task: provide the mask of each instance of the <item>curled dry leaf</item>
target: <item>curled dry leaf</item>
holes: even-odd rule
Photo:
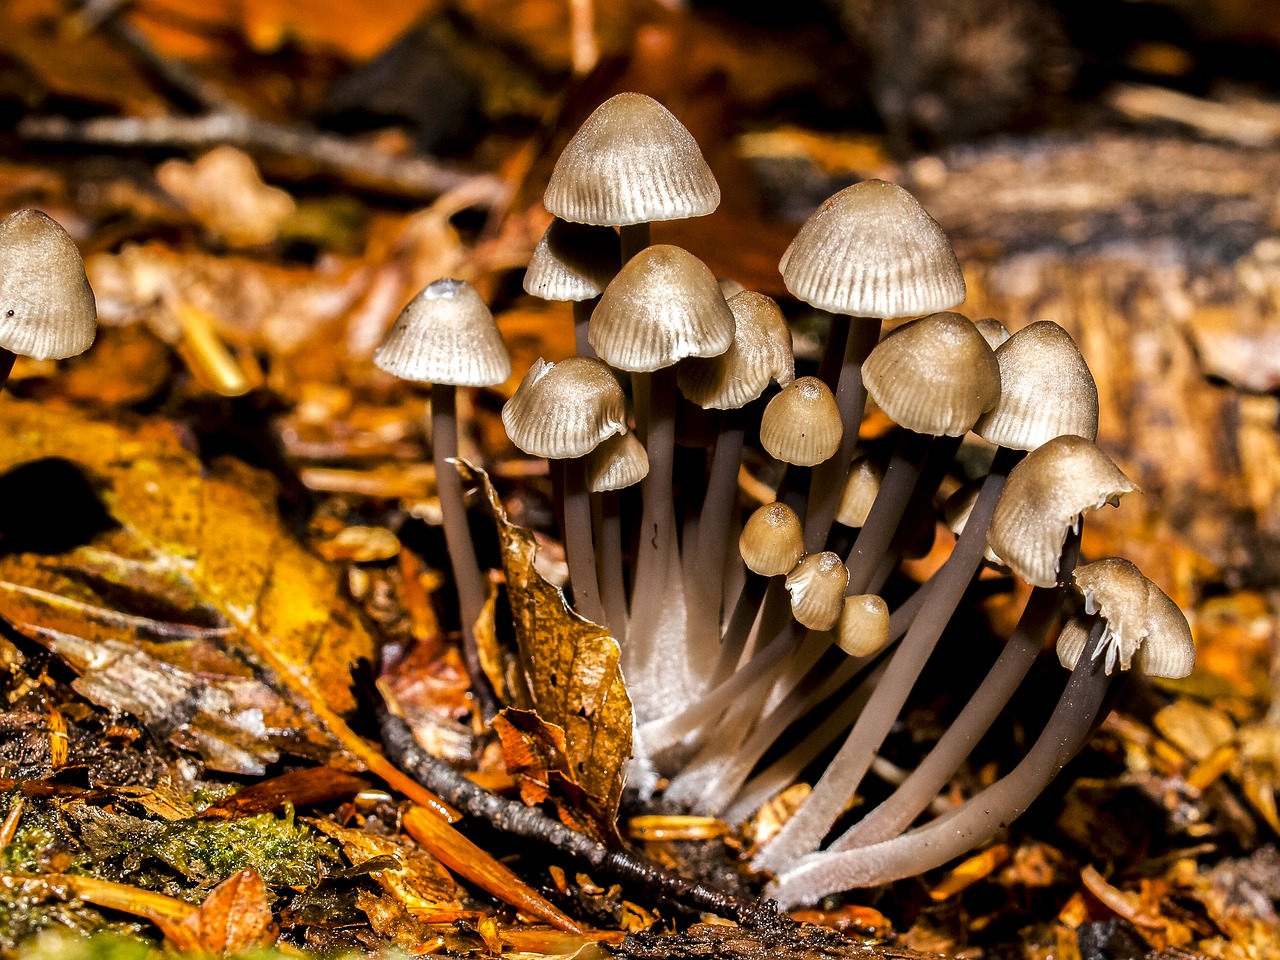
[[[269,243],[276,239],[285,223],[295,214],[296,205],[289,193],[264,183],[252,158],[234,147],[222,144],[191,163],[176,159],[165,161],[156,169],[156,177],[162,187],[183,205],[206,230],[232,247],[251,247]]]

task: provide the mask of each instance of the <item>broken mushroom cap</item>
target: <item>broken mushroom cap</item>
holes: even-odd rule
[[[797,379],[771,399],[763,412],[759,433],[761,444],[770,455],[779,460],[800,466],[813,466],[833,456],[839,448],[843,433],[843,428],[838,407],[830,388],[818,378],[810,376]]]
[[[647,476],[649,468],[647,452],[634,433],[629,431],[607,437],[591,452],[587,464],[587,485],[591,493],[598,493],[622,489],[639,482]]]
[[[888,644],[890,637],[890,614],[887,604],[880,596],[871,593],[845,597],[838,624],[837,645],[847,654],[854,657],[865,657],[879,652]]]
[[[849,579],[848,570],[837,554],[829,550],[804,556],[786,576],[785,585],[791,599],[792,614],[798,622],[809,629],[824,631],[835,627],[844,609],[845,592]]]
[[[1001,393],[997,404],[978,419],[973,432],[990,442],[1013,449],[1032,450],[1056,436],[1067,434],[1096,440],[1098,425],[1098,394],[1094,380],[1075,342],[1061,326],[1048,320],[1030,324],[1014,334],[994,352],[1000,371]]]
[[[779,264],[787,289],[800,300],[835,313],[883,319],[918,316],[955,307],[965,300],[965,283],[955,254],[940,226],[905,189],[882,180],[868,180],[849,186],[824,202],[803,225]]]
[[[757,508],[746,521],[739,539],[739,550],[745,564],[752,572],[768,577],[786,574],[794,568],[804,554],[802,525],[794,509],[781,502],[772,502]]]
[[[734,339],[734,318],[710,269],[696,257],[679,247],[658,243],[637,253],[619,272],[605,290],[590,319],[588,339],[600,358],[616,368],[634,372],[653,371],[667,367],[686,357],[712,357],[726,352]]]
[[[693,136],[663,105],[643,94],[628,92],[614,96],[596,109],[577,131],[557,160],[544,196],[545,209],[563,220],[599,225],[615,226],[702,216],[714,212],[720,201],[720,189]]]
[[[726,301],[736,323],[733,340],[728,350],[716,357],[686,359],[680,363],[677,373],[678,387],[688,400],[706,409],[737,409],[758,398],[773,379],[784,387],[794,380],[794,362],[791,333],[784,316],[774,301],[765,295],[744,290]]]
[[[1008,566],[1031,585],[1049,587],[1056,585],[1059,557],[1068,532],[1085,512],[1118,502],[1122,494],[1138,489],[1091,440],[1064,434],[1041,445],[1011,470],[994,511],[988,535],[989,548]]]
[[[877,344],[863,364],[862,375],[869,395],[891,419],[909,430],[926,435],[960,437],[970,429],[984,411],[991,409],[1000,397],[1000,368],[992,350],[972,323],[958,313],[942,312],[902,325]]]
[[[1134,564],[1122,558],[1107,558],[1075,568],[1074,582],[1084,597],[1086,614],[1097,614],[1104,622],[1104,633],[1094,656],[1105,656],[1105,671],[1109,675],[1116,665],[1127,671],[1132,666],[1145,675],[1175,679],[1186,677],[1194,669],[1195,649],[1189,624],[1179,608],[1160,588],[1142,574]],[[1074,617],[1064,626],[1056,646],[1061,665],[1073,669],[1088,640],[1091,625],[1085,618]]]
[[[610,228],[555,219],[543,234],[530,259],[523,281],[523,288],[526,293],[548,301],[565,302],[585,301],[600,295],[617,272],[620,261],[620,241],[617,233]]]
[[[0,220],[0,349],[39,360],[62,359],[83,353],[95,340],[97,319],[95,297],[85,274],[82,258],[73,240],[57,222],[39,210],[22,209]]]
[[[440,279],[428,285],[405,306],[373,358],[377,367],[404,380],[466,386],[493,386],[504,382],[511,374],[510,357],[490,311],[473,287],[463,280]]]
[[[501,416],[509,437],[519,448],[530,455],[554,459],[584,456],[596,448],[605,438],[626,432],[626,406],[623,391],[608,367],[598,360],[580,357],[570,357],[554,364],[538,358],[503,408]]]

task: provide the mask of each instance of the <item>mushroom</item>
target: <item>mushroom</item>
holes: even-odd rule
[[[572,301],[577,354],[587,357],[597,356],[586,338],[590,316],[603,290],[616,274],[619,266],[620,250],[618,236],[611,228],[570,222],[556,218],[547,229],[535,248],[525,272],[523,287],[526,293],[550,301]]]

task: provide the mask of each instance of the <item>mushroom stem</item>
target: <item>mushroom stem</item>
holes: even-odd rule
[[[673,475],[676,384],[674,366],[649,373],[636,373],[633,382],[638,384],[648,381],[649,418],[647,435],[644,440],[649,460],[649,473],[642,483],[643,506],[639,534],[637,540],[630,636],[634,645],[638,644],[632,656],[645,656],[664,601],[663,594],[667,578],[667,566],[671,558],[674,528]]]
[[[866,592],[868,583],[881,563],[906,508],[921,472],[932,437],[905,430],[886,469],[880,489],[865,523],[857,535],[846,561],[850,577],[847,595],[857,595]]]
[[[573,314],[576,352],[578,356],[594,359],[598,359],[598,355],[588,341],[588,333],[590,317],[599,299],[597,296],[588,300],[573,302],[572,310]]]
[[[620,497],[617,491],[607,491],[597,496],[595,518],[595,538],[599,548],[596,555],[597,569],[606,621],[614,638],[626,637],[628,616],[627,597],[625,588],[620,507]]]
[[[964,530],[946,564],[931,578],[927,597],[877,687],[846,740],[804,804],[756,858],[753,868],[779,873],[816,848],[839,815],[846,801],[857,789],[947,623],[983,559],[987,529],[1007,473],[1023,453],[1000,448]]]
[[[843,352],[838,371],[830,372],[835,382],[828,381],[834,392],[843,427],[841,443],[836,454],[813,469],[804,521],[805,552],[823,551],[839,503],[843,486],[857,441],[867,396],[861,374],[862,363],[877,343],[880,331],[880,320],[834,315],[827,347],[829,351],[843,340]]]
[[[458,436],[456,412],[456,389],[454,385],[437,383],[432,385],[431,407],[432,415],[432,452],[447,548],[458,594],[464,659],[487,720],[495,707],[480,660],[473,628],[485,603],[484,580],[476,557],[467,519],[461,479],[453,460],[458,456]]]
[[[3,390],[16,359],[16,354],[4,348],[0,348],[0,391]]]
[[[628,262],[638,253],[650,245],[650,224],[646,222],[624,225],[619,228],[621,248],[621,264],[624,265]]]
[[[767,591],[771,588],[777,591],[785,590],[780,579],[771,585],[773,579],[748,571],[744,583],[722,635],[719,656],[712,674],[712,683],[719,683],[731,675],[738,666]]]
[[[688,643],[711,644],[719,640],[724,594],[725,558],[729,545],[733,509],[736,504],[737,480],[744,438],[744,417],[739,409],[725,412],[712,456],[694,544],[685,543],[687,594],[689,598]]]
[[[1010,773],[954,810],[907,834],[874,845],[843,852],[826,852],[812,855],[778,877],[763,893],[786,906],[811,901],[834,891],[882,884],[936,868],[997,834],[1028,807],[1086,741],[1103,706],[1111,678],[1104,671],[1103,659],[1092,655],[1101,642],[1101,623],[1094,625],[1085,653],[1079,658],[1054,711],[1032,748]]]
[[[587,489],[584,457],[549,460],[554,486],[560,490],[562,509],[562,528],[575,610],[585,618],[599,624],[605,624],[605,615],[600,596],[592,534],[590,495]]]
[[[1034,588],[1016,627],[987,676],[928,755],[891,795],[832,844],[831,850],[839,851],[868,846],[897,836],[927,807],[950,777],[955,773],[1007,704],[1042,649],[1045,637],[1060,613],[1067,592],[1064,585],[1051,588]],[[1078,555],[1079,533],[1070,535],[1063,551],[1060,569],[1063,579],[1068,578]]]

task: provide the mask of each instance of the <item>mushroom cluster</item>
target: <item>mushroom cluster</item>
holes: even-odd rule
[[[835,753],[799,809],[757,853],[752,865],[775,876],[765,894],[788,905],[934,868],[984,841],[1021,812],[1083,744],[1098,718],[1109,688],[1125,670],[1184,677],[1195,661],[1190,629],[1175,605],[1125,560],[1102,560],[1076,568],[1082,514],[1116,501],[1135,487],[1096,445],[1098,394],[1079,349],[1062,327],[1044,320],[1010,334],[999,322],[952,312],[966,297],[959,264],[941,228],[905,189],[876,179],[854,184],[826,201],[802,227],[779,264],[785,286],[797,300],[828,316],[829,334],[816,369],[797,378],[788,323],[775,301],[717,278],[692,252],[649,242],[649,222],[710,214],[720,190],[692,137],[663,106],[631,92],[603,103],[566,147],[548,185],[544,202],[554,217],[525,275],[526,292],[573,304],[579,357],[533,365],[502,412],[509,436],[522,451],[549,458],[576,610],[618,637],[637,722],[635,776],[642,790],[664,777],[666,803],[740,822],[824,755]],[[467,627],[479,613],[479,573],[469,546],[455,456],[452,385],[497,383],[510,369],[491,317],[466,284],[441,279],[407,307],[375,360],[398,375],[434,382],[435,455],[447,536]],[[829,839],[880,753],[926,663],[941,645],[966,641],[945,631],[985,564],[1011,570],[1034,587],[1015,631],[950,728],[887,798]],[[1022,761],[1002,779],[938,817],[919,821],[1011,698],[1065,612],[1058,653],[1069,673],[1057,707]],[[899,562],[929,550],[943,522],[956,534],[948,558],[929,579],[904,592]],[[899,426],[891,447],[859,442],[868,399]],[[751,511],[738,482],[744,467],[777,480],[770,500]]]

